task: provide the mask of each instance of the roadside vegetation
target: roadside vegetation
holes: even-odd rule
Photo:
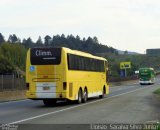
[[[22,70],[25,70],[25,64],[26,50],[24,46],[18,43],[14,44],[11,44],[6,42],[6,43],[1,44],[0,49],[0,74],[7,74],[16,73],[16,69],[17,67]]]
[[[139,54],[130,54],[126,50],[124,54],[118,54],[118,50],[112,47],[110,47],[99,42],[97,37],[80,38],[77,34],[77,36],[69,35],[65,36],[65,34],[52,36],[46,35],[43,41],[40,35],[36,42],[33,42],[31,38],[30,37],[26,39],[24,37],[23,41],[14,34],[9,36],[8,40],[7,41],[1,33],[0,34],[0,74],[9,73],[16,73],[17,68],[19,70],[25,71],[25,63],[26,53],[28,48],[37,47],[67,47],[76,50],[78,50],[90,53],[99,56],[105,57],[108,61],[109,65],[109,69],[111,73],[110,77],[120,77],[120,62],[129,61],[131,62],[131,69],[127,69],[127,76],[133,76],[135,75],[135,71],[139,69],[141,67],[153,67],[155,70],[160,72],[160,57],[159,57],[153,56],[155,57]]]
[[[160,95],[160,88],[156,90],[155,89],[154,93]]]
[[[137,75],[135,75],[135,71],[139,70],[139,68],[146,67],[150,67],[154,68],[156,73],[158,74],[160,71],[160,56],[150,56],[143,54],[124,54],[122,55],[110,53],[102,53],[97,55],[102,56],[106,58],[107,59],[108,59],[109,64],[109,68],[111,72],[110,78],[112,79],[116,77],[120,79],[119,80],[123,79],[125,78],[120,78],[120,62],[122,62],[126,61],[131,62],[131,68],[129,69],[127,69],[127,77],[129,77],[129,79],[135,78],[139,76]]]

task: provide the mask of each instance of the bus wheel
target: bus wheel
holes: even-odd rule
[[[83,101],[83,103],[87,102],[88,94],[86,87],[84,90],[83,97],[82,103]]]
[[[78,94],[78,101],[77,102],[78,104],[82,103],[82,91],[83,90],[79,89]]]
[[[105,88],[104,86],[102,93],[102,95],[99,95],[99,98],[104,98],[104,97],[106,93]]]
[[[52,99],[44,99],[43,101],[44,105],[48,106],[52,106],[56,104],[56,100]]]

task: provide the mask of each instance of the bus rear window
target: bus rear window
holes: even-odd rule
[[[61,60],[61,48],[32,48],[31,51],[31,64],[34,65],[56,65],[60,64]]]

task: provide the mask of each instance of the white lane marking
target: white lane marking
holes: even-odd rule
[[[17,102],[27,101],[28,100],[29,101],[31,99],[21,99],[23,100],[19,99],[21,100],[10,101],[0,102],[0,106],[2,104],[12,103]],[[116,90],[114,91],[119,90],[123,90],[121,89],[126,88],[126,86],[121,87],[123,86],[115,86],[113,87],[113,86],[108,88],[112,89],[112,88]],[[132,86],[130,87],[134,87],[136,86]],[[120,87],[122,88],[117,88]],[[159,82],[158,84],[160,84]]]
[[[147,87],[136,89],[135,90],[124,93],[119,94],[114,96],[109,97],[99,100],[94,101],[79,105],[67,108],[55,111],[43,114],[36,116],[35,116],[28,118],[24,119],[9,123],[7,124],[16,124],[27,121],[35,119],[49,115],[55,114],[61,112],[65,111],[79,107],[91,104],[98,102],[100,102],[104,100],[106,100],[117,97],[127,94],[132,93],[138,90],[142,90],[143,89],[151,87],[149,86]]]
[[[12,103],[17,102],[27,101],[28,100],[29,102],[29,99],[23,99],[21,100],[22,99],[18,100],[12,101],[0,102],[0,106],[2,104]]]

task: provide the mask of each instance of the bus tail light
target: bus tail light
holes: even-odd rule
[[[29,89],[29,83],[26,83],[26,87],[28,91]]]
[[[67,82],[63,82],[63,90],[66,90],[67,88]]]

